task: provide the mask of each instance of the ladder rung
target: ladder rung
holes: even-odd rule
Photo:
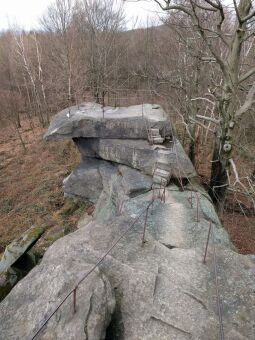
[[[167,185],[168,181],[164,178],[160,176],[154,176],[153,179],[153,183],[159,184],[165,186]]]
[[[155,132],[159,134],[159,129],[157,128],[151,128],[150,131],[155,133]]]
[[[160,143],[160,144],[164,142],[164,139],[161,137],[155,137],[157,138],[153,137],[153,142],[156,143]]]
[[[155,171],[155,174],[165,177],[169,177],[170,175],[171,174],[167,171],[162,169],[157,168]]]
[[[170,172],[170,171],[172,167],[171,168],[171,163],[167,162],[157,162],[156,164],[156,168],[159,168],[164,170]]]

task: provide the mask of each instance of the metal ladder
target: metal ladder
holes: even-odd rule
[[[155,164],[155,166],[153,174],[153,187],[152,185],[153,191],[153,198],[159,198],[162,200],[161,201],[165,202],[165,189],[169,182],[171,177],[171,173],[170,164],[164,162],[158,161]]]
[[[161,136],[159,128],[147,128],[148,135],[148,139],[150,144],[162,144],[164,142],[164,138]]]

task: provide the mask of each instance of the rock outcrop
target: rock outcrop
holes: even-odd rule
[[[41,263],[16,285],[12,291],[0,305],[0,340],[31,339],[38,329],[80,280],[109,249],[119,240],[116,245],[95,270],[82,282],[77,291],[76,314],[73,313],[73,295],[69,296],[39,334],[37,339],[142,340],[172,340],[176,339],[213,340],[217,339],[219,334],[219,323],[215,282],[215,268],[217,272],[219,296],[222,306],[222,315],[225,339],[254,339],[254,322],[255,318],[254,305],[254,263],[251,257],[237,254],[221,225],[210,199],[201,187],[192,185],[191,179],[185,187],[179,187],[171,182],[161,190],[165,197],[156,195],[153,178],[148,171],[139,170],[130,162],[127,167],[124,162],[93,158],[91,154],[73,172],[64,183],[65,192],[97,203],[92,222],[79,222],[79,230],[58,240],[47,250]],[[202,263],[209,225],[213,226],[206,263]],[[145,225],[145,243],[141,242]],[[95,156],[103,158],[104,153]]]
[[[33,254],[29,251],[41,236],[44,232],[43,228],[37,226],[33,226],[25,232],[17,239],[16,239],[7,246],[1,258],[0,263],[0,301],[8,294],[11,289],[17,282],[20,279],[26,275],[28,271],[36,265],[36,260]]]

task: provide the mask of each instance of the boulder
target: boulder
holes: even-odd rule
[[[118,168],[120,175],[122,176],[122,180],[121,185],[123,188],[125,194],[131,197],[136,196],[147,191],[150,191],[152,186],[152,178],[149,176],[142,174],[142,173],[131,168],[126,166],[120,165]]]
[[[7,246],[0,262],[0,273],[7,271],[17,260],[33,246],[43,233],[44,232],[43,228],[37,226],[33,226],[24,233],[22,235],[19,239],[15,239],[14,241]]]
[[[106,138],[133,139],[147,139],[148,135],[147,128],[151,127],[159,129],[166,136],[171,136],[171,127],[169,122],[165,116],[164,112],[159,105],[151,104],[137,105],[126,107],[116,107],[116,108],[108,106],[103,109],[100,104],[92,103],[83,103],[78,106],[74,106],[66,109],[58,113],[53,119],[47,132],[44,137],[47,140],[68,138],[81,137]]]
[[[95,157],[117,163],[126,165],[132,168],[140,170],[144,173],[152,176],[154,171],[156,162],[161,159],[162,147],[151,145],[145,140],[106,139],[86,138],[76,138],[74,141],[79,149],[84,159],[88,157]],[[186,154],[178,140],[177,139],[175,144],[168,142],[163,145],[170,151],[165,157],[169,164],[172,176],[179,178],[189,178],[197,176],[195,169]]]
[[[121,201],[120,195],[135,196],[143,192],[149,191],[152,186],[152,177],[145,175],[138,171],[123,165],[114,165],[108,162],[98,159],[85,158],[63,182],[64,186],[64,191],[66,196],[76,196],[82,199],[90,201],[94,203],[98,200],[103,190],[107,192],[113,198],[114,194],[119,197],[115,200]]]
[[[35,334],[46,318],[58,305],[61,300],[70,292],[81,278],[83,274],[90,270],[94,263],[86,260],[86,252],[83,251],[83,245],[79,242],[72,242],[73,238],[68,236],[55,242],[53,246],[48,249],[41,263],[36,267],[18,284],[14,288],[11,293],[0,305],[0,340],[32,339]],[[47,340],[51,339],[100,340],[105,338],[106,329],[111,319],[111,315],[114,311],[115,301],[113,290],[107,278],[103,275],[99,269],[96,269],[88,278],[85,283],[80,284],[76,294],[76,312],[74,315],[73,306],[73,294],[68,298],[58,311],[39,335],[38,338]]]
[[[4,252],[0,261],[0,301],[2,301],[7,294],[8,294],[15,284],[27,274],[36,264],[36,260],[32,252],[29,252],[29,250],[37,241],[43,233],[43,229],[37,226],[33,226],[23,234],[20,238],[15,240],[10,244],[6,248]]]
[[[91,201],[92,203],[96,202],[102,192],[103,188],[102,178],[99,171],[100,166],[107,162],[96,159],[91,159],[87,158],[86,160],[78,165],[67,178],[64,179],[63,184],[64,191],[66,196],[76,197],[77,196],[82,199]]]

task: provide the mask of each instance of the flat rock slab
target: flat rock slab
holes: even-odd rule
[[[88,200],[94,203],[98,200],[103,190],[105,192],[117,201],[121,201],[121,195],[127,197],[132,197],[137,195],[140,193],[145,192],[150,190],[152,186],[152,178],[136,170],[123,165],[115,165],[100,159],[88,158],[81,162],[63,182],[64,191],[66,196],[76,197],[76,196],[84,200]]]
[[[29,250],[40,237],[44,231],[43,228],[37,226],[33,226],[23,234],[20,238],[15,240],[10,244],[7,246],[0,262],[0,274],[7,271],[21,256]]]
[[[68,108],[58,113],[53,119],[47,132],[44,137],[46,140],[57,139],[81,137],[108,138],[131,139],[147,139],[148,137],[147,127],[157,128],[167,136],[171,136],[171,126],[164,113],[163,109],[158,105],[150,104],[138,105],[127,107],[105,107],[104,111],[101,105],[94,103],[84,103],[80,105]]]
[[[160,156],[159,153],[161,149],[154,145],[150,145],[146,140],[108,139],[86,138],[75,138],[74,140],[84,158],[89,157],[101,158],[102,159],[126,165],[132,168],[140,170],[144,173],[152,176],[154,171],[156,162],[160,160]],[[169,155],[165,156],[170,165],[171,171],[171,175],[177,178],[186,178],[195,177],[197,174],[192,164],[178,140],[177,139],[175,144],[170,142],[163,144],[171,151]]]

